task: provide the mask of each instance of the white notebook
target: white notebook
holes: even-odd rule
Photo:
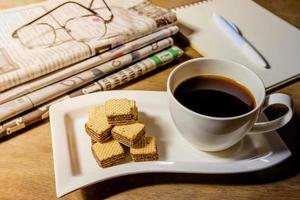
[[[204,56],[229,59],[245,65],[257,73],[262,79],[265,85],[268,90],[300,77],[300,30],[289,24],[257,4],[251,0],[208,0],[197,3],[177,8],[173,10],[177,15],[181,32],[188,40],[193,48]],[[255,66],[247,59],[243,53],[239,51],[229,39],[217,28],[212,19],[213,12],[223,16],[234,23],[239,29],[244,37],[260,52],[270,65],[270,69]]]

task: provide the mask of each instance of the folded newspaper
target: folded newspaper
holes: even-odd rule
[[[0,93],[0,109],[2,104],[9,101],[17,99],[19,97],[35,91],[42,88],[63,80],[74,75],[79,73],[90,69],[113,59],[115,59],[136,50],[144,47],[152,43],[176,34],[179,30],[177,26],[173,26],[166,28],[142,37],[107,51],[99,54],[83,61],[56,71],[25,83]]]
[[[174,43],[172,38],[167,38],[162,40],[161,40],[137,50],[112,60],[80,73],[63,80],[47,86],[36,91],[10,101],[0,105],[0,123],[8,119],[32,108],[38,106],[66,93],[89,83],[105,76],[139,60],[149,56],[170,46]]]
[[[12,11],[0,12],[0,92],[25,82],[89,58],[97,54],[158,30],[168,27],[176,22],[176,17],[174,13],[156,6],[145,0],[97,0],[93,1],[79,0],[74,1],[58,0],[51,1]],[[30,22],[48,12],[50,13],[30,24]]]
[[[142,76],[158,68],[162,67],[172,61],[179,58],[183,53],[181,49],[175,46],[171,47],[153,55],[138,62],[128,67],[121,70],[110,75],[93,82],[89,85],[83,88],[74,91],[58,98],[49,101],[49,102],[31,110],[29,112],[22,114],[17,117],[12,119],[1,125],[0,126],[0,138],[11,134],[15,132],[23,129],[48,117],[49,113],[49,107],[54,104],[63,101],[63,100],[87,94],[100,91],[109,90],[128,82],[134,79]]]

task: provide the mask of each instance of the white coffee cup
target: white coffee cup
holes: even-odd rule
[[[226,149],[232,146],[241,140],[246,134],[254,134],[267,132],[278,129],[286,124],[293,117],[292,100],[288,95],[277,93],[266,96],[263,82],[253,71],[242,65],[231,61],[209,58],[196,58],[183,63],[176,67],[169,76],[167,83],[167,90],[169,101],[170,112],[174,123],[184,138],[200,150],[209,151],[218,151]],[[174,91],[179,84],[188,79],[200,75],[217,75],[229,78],[234,80],[246,87],[247,87],[252,94],[256,102],[256,107],[250,111],[244,114],[232,117],[212,117],[197,113],[189,109],[180,103],[174,96]],[[288,110],[284,115],[271,121],[263,122],[256,122],[264,109],[273,104],[281,104],[286,106]]]

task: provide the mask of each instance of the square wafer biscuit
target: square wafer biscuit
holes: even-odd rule
[[[105,102],[105,111],[107,119],[109,124],[116,125],[120,125],[124,124],[133,123],[137,120],[138,112],[136,105],[136,103],[134,100],[122,99],[110,99]]]
[[[145,133],[145,127],[143,123],[141,122],[135,122],[135,123],[124,125],[114,126],[112,130],[111,131],[113,138],[124,145],[128,146],[129,147],[133,147],[144,137]]]
[[[85,123],[85,128],[87,133],[91,138],[93,140],[97,142],[104,142],[110,138],[111,136],[110,132],[112,128],[112,125],[108,124],[105,113],[105,107],[102,105],[92,107],[89,111],[89,118],[86,124]]]
[[[125,159],[125,154],[123,149],[121,145],[115,140],[110,140],[104,143],[94,143],[92,146],[92,151],[93,155],[99,166],[104,168],[107,167],[115,165],[119,163]]]
[[[133,160],[137,162],[142,161],[147,161],[158,160],[159,156],[158,155],[155,137],[151,136],[147,137],[145,137],[141,140],[139,141],[135,147],[131,147],[130,149],[130,153]]]

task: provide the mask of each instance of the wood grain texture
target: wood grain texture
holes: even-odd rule
[[[285,127],[278,131],[293,153],[292,157],[277,166],[261,171],[253,173],[226,175],[177,174],[160,173],[133,175],[121,177],[95,184],[67,195],[60,199],[69,200],[100,199],[106,198],[115,200],[122,199],[224,199],[237,200],[260,199],[299,199],[300,195],[300,159],[300,82],[296,81],[276,91],[288,94],[294,99],[295,107],[295,115],[292,121]],[[34,200],[47,199],[56,199],[51,140],[49,121],[47,120],[0,141],[0,199],[30,199]],[[166,90],[166,80],[171,70],[180,62],[200,56],[199,54],[178,38],[176,38],[176,44],[185,49],[185,54],[177,63],[173,63],[155,72],[149,74],[118,89],[149,90]],[[256,0],[256,2],[297,27],[300,28],[300,0]],[[40,2],[38,0],[17,0],[12,1],[0,0],[0,9]],[[155,4],[169,8],[187,3],[193,2],[196,0],[176,0],[170,1],[152,0]]]

